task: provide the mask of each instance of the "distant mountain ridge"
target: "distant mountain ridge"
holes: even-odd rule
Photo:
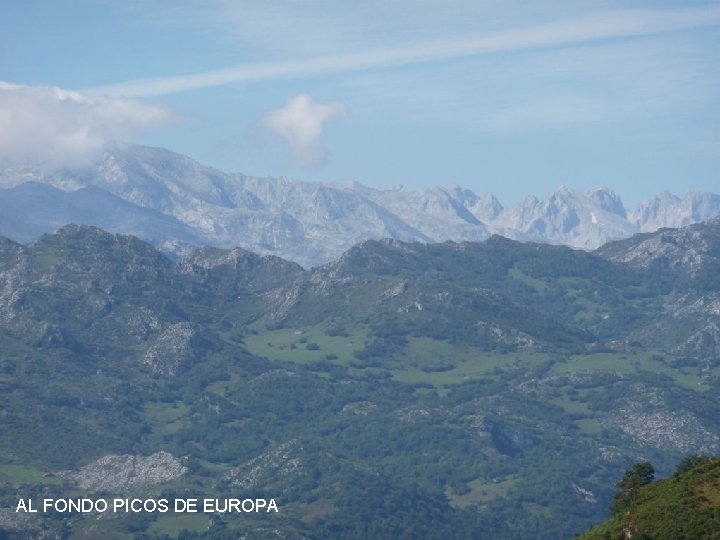
[[[112,231],[137,235],[168,253],[185,254],[195,246],[205,244],[225,248],[238,246],[261,253],[278,255],[309,267],[330,261],[360,241],[387,237],[410,242],[479,241],[497,233],[515,240],[560,244],[583,249],[594,249],[611,240],[627,238],[638,232],[651,232],[663,227],[679,227],[720,216],[720,194],[691,192],[680,198],[663,191],[628,212],[617,194],[607,188],[594,188],[584,194],[563,186],[541,200],[531,195],[513,207],[506,208],[491,194],[478,195],[464,187],[435,187],[414,191],[402,189],[377,189],[358,184],[317,183],[270,177],[261,178],[225,173],[164,149],[135,146],[108,151],[100,162],[83,170],[46,173],[31,167],[0,170],[0,234],[24,242],[69,223],[86,223]]]

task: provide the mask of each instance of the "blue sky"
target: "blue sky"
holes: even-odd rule
[[[623,1],[415,0],[348,2],[321,0],[177,0],[112,0],[28,1],[5,4],[0,31],[0,161],[40,161],[52,166],[77,166],[96,156],[105,145],[121,140],[167,147],[224,170],[346,183],[354,180],[377,187],[461,184],[479,193],[491,191],[507,206],[529,193],[541,195],[565,184],[581,191],[600,184],[614,188],[629,206],[663,189],[681,194],[689,190],[720,191],[720,6],[718,2]]]

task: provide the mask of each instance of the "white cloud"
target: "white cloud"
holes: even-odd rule
[[[90,96],[54,87],[41,87],[23,86],[0,81],[0,161],[13,164],[31,164],[47,168],[80,166],[93,160],[109,144],[124,142],[141,133],[171,122],[175,117],[165,108],[131,99]]]
[[[589,43],[603,40],[654,35],[720,24],[720,6],[706,6],[677,9],[645,9],[599,12],[553,22],[496,31],[468,34],[463,37],[448,39],[433,39],[407,44],[388,44],[381,47],[362,49],[358,52],[351,52],[318,56],[309,58],[241,64],[226,68],[187,75],[135,80],[89,89],[91,93],[121,96],[154,96],[233,83],[385,68],[426,63],[513,51],[529,50]],[[304,38],[306,33],[295,32]]]
[[[300,166],[307,169],[314,169],[323,165],[328,157],[328,151],[322,144],[322,137],[324,128],[327,123],[341,119],[347,115],[347,107],[340,103],[329,102],[325,103],[316,103],[308,94],[300,94],[290,99],[286,104],[279,108],[271,110],[259,121],[262,128],[282,138],[288,145],[294,160]]]

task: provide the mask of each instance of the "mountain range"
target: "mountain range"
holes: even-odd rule
[[[391,238],[407,242],[480,241],[496,233],[512,239],[565,245],[591,250],[611,240],[627,238],[638,232],[650,232],[665,227],[679,227],[709,219],[720,214],[720,194],[691,192],[680,198],[666,192],[655,195],[632,210],[626,210],[619,196],[608,188],[594,188],[584,194],[563,186],[542,199],[531,196],[507,209],[491,194],[478,195],[460,187],[435,187],[414,191],[402,188],[378,189],[358,184],[317,183],[270,177],[257,177],[225,173],[164,149],[130,145],[108,150],[98,162],[81,170],[46,171],[31,166],[0,168],[0,234],[22,243],[71,222],[95,225],[110,231],[135,235],[179,258],[201,244],[224,248],[239,246],[263,254],[274,254],[311,268],[334,259],[354,245],[369,239]]]

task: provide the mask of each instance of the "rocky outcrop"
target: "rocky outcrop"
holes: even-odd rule
[[[155,373],[166,376],[173,376],[189,364],[193,357],[192,339],[197,335],[197,326],[186,321],[168,326],[155,340],[146,351],[141,362],[146,365]]]
[[[628,239],[609,243],[596,250],[597,254],[607,259],[643,269],[654,268],[673,271],[684,276],[696,276],[707,269],[720,267],[720,258],[716,249],[720,241],[720,217],[705,222],[678,229],[663,229],[653,233],[640,234]]]
[[[605,427],[613,427],[622,431],[642,447],[653,447],[666,452],[674,452],[685,455],[692,453],[714,454],[720,451],[720,438],[712,427],[706,426],[702,419],[691,411],[676,407],[672,408],[668,407],[662,394],[659,390],[636,384],[633,390],[634,396],[619,401],[614,411],[600,423]]]
[[[161,451],[148,456],[134,455],[107,455],[75,471],[65,471],[59,474],[66,479],[76,484],[84,490],[95,492],[124,493],[129,490],[154,486],[180,478],[186,473],[187,469],[178,458],[167,452]]]
[[[303,462],[299,454],[302,448],[297,440],[293,439],[275,447],[252,459],[239,467],[233,469],[223,477],[223,481],[234,487],[245,490],[274,483],[280,478],[304,474]]]

